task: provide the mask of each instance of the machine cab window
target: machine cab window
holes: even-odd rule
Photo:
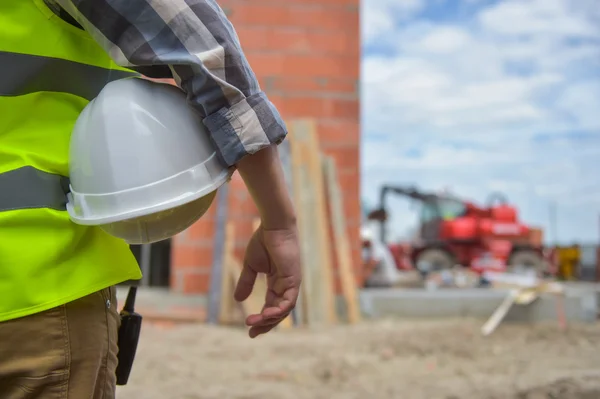
[[[463,201],[445,198],[439,198],[435,199],[431,199],[423,202],[421,209],[421,222],[425,223],[440,219],[447,220],[452,220],[465,215],[466,213],[466,206]]]

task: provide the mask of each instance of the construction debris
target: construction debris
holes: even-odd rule
[[[528,306],[537,300],[539,296],[545,293],[557,295],[557,319],[561,328],[566,328],[566,319],[564,313],[563,299],[564,297],[564,287],[559,283],[553,281],[543,280],[530,275],[528,276],[504,273],[486,273],[485,278],[492,283],[492,287],[497,288],[510,288],[509,292],[503,301],[488,320],[481,328],[481,333],[485,336],[492,334],[500,324],[513,305]]]

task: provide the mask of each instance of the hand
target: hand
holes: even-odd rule
[[[261,225],[252,237],[247,247],[243,267],[234,295],[235,299],[241,302],[248,298],[252,291],[258,273],[264,273],[267,277],[267,292],[264,305],[261,313],[247,316],[246,323],[250,327],[249,334],[250,338],[267,333],[288,316],[297,303],[301,281],[301,274],[300,251],[297,227],[273,230],[266,229]]]

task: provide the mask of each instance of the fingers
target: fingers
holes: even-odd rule
[[[250,315],[246,318],[246,324],[249,326],[259,326],[264,325],[271,324],[280,320],[287,316],[290,312],[285,312],[278,308],[265,308],[262,312],[258,314]]]
[[[249,331],[249,337],[253,339],[260,335],[267,333],[273,329],[276,325],[276,324],[272,325],[260,326],[252,327]]]
[[[288,317],[295,306],[295,300],[292,301],[275,295],[272,291],[267,296],[265,305],[260,314],[249,315],[246,320],[246,325],[250,326],[249,335],[251,339],[270,331],[280,323],[287,317]],[[286,292],[284,296],[296,297],[292,293]]]
[[[246,300],[252,292],[257,277],[257,273],[248,266],[244,266],[241,273],[235,289],[234,296],[235,300],[239,302]]]
[[[270,331],[274,328],[285,319],[285,318],[289,316],[289,313],[285,313],[278,316],[266,317],[262,314],[254,315],[249,316],[247,320],[247,324],[251,326],[249,333],[250,338],[254,338],[258,336],[266,333]]]

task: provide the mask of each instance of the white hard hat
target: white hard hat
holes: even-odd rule
[[[178,88],[171,85],[138,78],[129,78],[111,82],[104,87],[100,94],[85,107],[75,124],[70,143],[70,190],[67,207],[71,219],[75,224],[99,226],[111,235],[121,238],[130,244],[150,243],[165,239],[183,231],[199,219],[209,208],[219,187],[230,179],[232,171],[220,162],[199,114],[187,104],[186,95]]]
[[[360,227],[360,234],[361,240],[366,241],[370,241],[373,239],[373,235],[372,228],[368,226],[364,226],[364,225]]]

